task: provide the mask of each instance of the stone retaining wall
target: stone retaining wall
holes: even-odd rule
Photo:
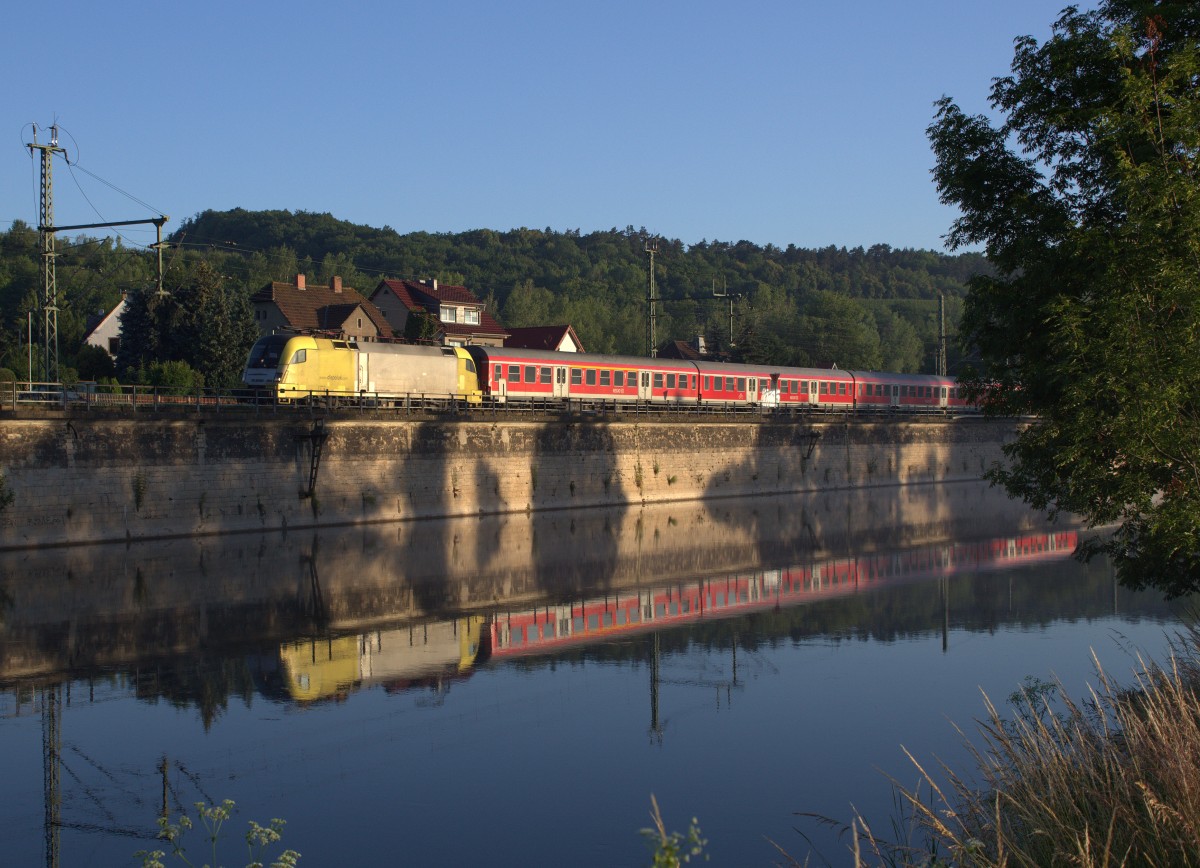
[[[1001,455],[1000,446],[1015,435],[1015,423],[978,420],[892,423],[616,422],[401,421],[352,419],[300,420],[208,418],[135,420],[86,417],[0,420],[0,548],[7,548],[385,521],[416,518],[529,511],[977,479]],[[309,489],[316,451],[316,485]]]

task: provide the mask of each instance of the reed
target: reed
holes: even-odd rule
[[[979,723],[980,738],[971,740],[960,730],[977,768],[970,780],[943,765],[930,769],[906,751],[920,778],[911,790],[893,782],[899,808],[889,839],[876,834],[859,815],[849,827],[852,865],[927,866],[1081,866],[1085,868],[1200,865],[1200,633],[1194,628],[1176,637],[1166,662],[1157,665],[1138,656],[1132,686],[1118,686],[1094,659],[1098,682],[1081,702],[1070,699],[1058,683],[1030,681],[1009,699],[1014,711],[1006,716],[985,696],[985,716]]]

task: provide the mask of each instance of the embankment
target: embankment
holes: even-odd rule
[[[939,422],[881,422],[525,421],[411,421],[353,418],[250,419],[218,417],[136,419],[67,416],[0,421],[0,549],[377,522],[419,518],[520,512],[944,482],[978,479],[1016,432],[1016,423],[974,419]]]

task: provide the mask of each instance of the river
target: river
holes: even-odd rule
[[[133,852],[154,846],[155,821],[165,805],[173,818],[197,801],[235,800],[237,813],[223,831],[221,862],[244,865],[246,820],[287,819],[283,842],[302,853],[301,865],[371,864],[638,865],[650,860],[639,830],[648,826],[653,794],[670,829],[682,831],[697,817],[714,865],[766,865],[779,858],[776,845],[803,862],[847,864],[846,841],[807,814],[849,823],[855,808],[887,838],[894,810],[891,782],[914,785],[918,775],[904,753],[969,774],[968,752],[955,726],[971,734],[987,693],[1000,707],[1027,676],[1060,681],[1076,697],[1095,681],[1092,653],[1117,680],[1128,681],[1139,652],[1161,659],[1185,606],[1120,588],[1106,562],[1080,564],[1069,556],[1083,531],[1067,522],[1051,525],[981,484],[962,483],[524,515],[4,553],[0,555],[0,770],[8,807],[0,821],[6,864],[140,864]],[[194,863],[209,858],[199,831],[184,839]]]

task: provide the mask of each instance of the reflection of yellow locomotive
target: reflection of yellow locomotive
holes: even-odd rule
[[[339,637],[306,639],[284,644],[279,650],[285,688],[293,699],[304,702],[343,697],[365,684],[406,687],[416,684],[438,685],[448,677],[460,677],[470,672],[479,657],[484,619],[478,615],[452,621],[416,624],[407,627]]]
[[[271,390],[272,396],[282,402],[319,396],[346,397],[366,395],[399,398],[417,396],[456,398],[479,403],[481,394],[474,361],[464,349],[457,347],[439,347],[329,339],[303,335],[271,335],[259,339],[252,349],[242,378],[249,387]]]

